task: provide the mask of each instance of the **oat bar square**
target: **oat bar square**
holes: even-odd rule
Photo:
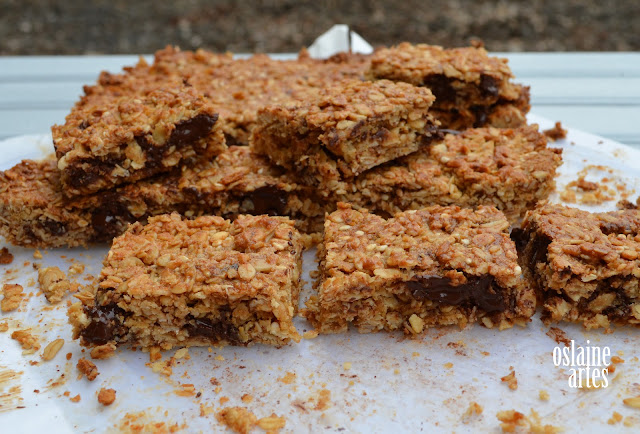
[[[302,240],[292,221],[285,217],[255,216],[239,216],[234,222],[209,215],[188,221],[175,214],[151,217],[147,226],[136,222],[121,236],[116,238],[105,260],[94,298],[85,298],[71,307],[69,313],[75,336],[80,338],[83,345],[92,346],[130,344],[144,348],[225,344],[242,345],[257,343],[280,345],[301,339],[292,322],[297,310],[301,280]]]
[[[444,207],[438,206],[396,214],[394,218],[386,219],[341,203],[336,211],[326,218],[323,244],[319,247],[320,275],[317,285],[317,294],[310,299],[303,313],[321,333],[344,332],[350,324],[360,332],[374,332],[382,330],[405,330],[410,333],[420,333],[425,326],[456,325],[463,327],[476,321],[487,327],[505,328],[528,322],[535,309],[535,292],[524,284],[513,241],[509,237],[509,224],[503,214],[493,207],[480,206],[476,211],[452,206]]]

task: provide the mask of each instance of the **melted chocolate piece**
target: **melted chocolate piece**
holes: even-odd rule
[[[271,216],[284,215],[287,203],[287,194],[281,190],[274,186],[266,186],[258,189],[247,195],[247,198],[252,201],[254,208],[251,214],[258,215],[266,214]]]
[[[90,320],[90,324],[82,330],[82,338],[88,343],[94,345],[103,345],[122,336],[125,332],[124,327],[122,326],[120,317],[124,316],[124,311],[115,304],[113,303],[104,306],[84,307],[84,312]]]
[[[473,126],[475,128],[483,127],[487,124],[489,112],[490,112],[490,107],[486,106],[472,106],[471,109],[475,116],[475,120]]]
[[[544,262],[547,260],[548,247],[551,242],[549,238],[543,235],[539,234],[535,234],[533,239],[531,242],[532,244],[529,259],[528,266],[530,270],[534,271],[537,263]]]
[[[467,276],[467,283],[455,286],[451,284],[450,279],[442,277],[432,276],[417,277],[406,283],[408,288],[416,299],[427,299],[436,302],[448,305],[459,306],[469,304],[476,306],[487,313],[500,312],[504,311],[507,307],[504,297],[499,287],[495,284],[493,276],[485,276],[479,277]]]
[[[169,138],[168,143],[169,146],[182,147],[206,136],[210,133],[211,129],[218,119],[218,115],[199,114],[193,118],[179,122]]]
[[[524,249],[528,241],[529,233],[520,228],[513,228],[510,234],[510,238],[515,243],[517,251],[521,254]]]
[[[116,165],[121,164],[122,160],[118,158],[108,158],[104,160],[97,158],[90,158],[88,159],[83,159],[81,164],[88,166],[87,168],[73,166],[64,170],[68,172],[67,182],[74,188],[81,188],[94,183],[99,179],[110,173]]]
[[[118,195],[114,192],[102,193],[102,205],[92,212],[92,226],[95,233],[92,239],[93,242],[103,242],[110,241],[115,237],[121,234],[126,229],[126,223],[130,223],[136,220],[129,211],[127,207],[118,200]]]
[[[78,126],[78,127],[80,130],[84,130],[90,126],[89,122],[87,120],[83,120]]]
[[[494,77],[484,74],[482,74],[480,78],[480,87],[481,91],[485,97],[498,97],[499,93],[498,81]]]
[[[429,88],[436,98],[435,104],[446,102],[451,102],[455,101],[456,97],[456,93],[454,89],[451,85],[449,78],[442,74],[437,74],[426,77],[425,76],[424,85]]]
[[[227,322],[230,318],[223,319],[214,323],[208,319],[199,319],[191,317],[190,316],[189,321],[184,327],[192,338],[197,336],[207,338],[213,343],[217,343],[224,340],[232,344],[241,344],[237,328],[229,322]],[[229,313],[225,316],[230,317]]]
[[[66,227],[63,223],[49,219],[46,219],[40,223],[43,228],[50,234],[56,236],[62,235],[66,233]]]

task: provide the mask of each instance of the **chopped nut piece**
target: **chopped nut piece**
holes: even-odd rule
[[[2,290],[4,297],[0,303],[0,310],[3,312],[9,312],[17,309],[25,295],[22,291],[23,291],[23,286],[16,284],[3,284]]]
[[[0,251],[0,264],[10,264],[12,263],[14,258],[13,256],[6,247],[3,247]]]
[[[111,357],[115,354],[116,346],[114,343],[109,343],[95,347],[91,350],[90,354],[93,359],[106,359]]]
[[[223,409],[216,414],[216,419],[221,423],[225,425],[232,430],[240,434],[248,434],[252,428],[257,424],[257,418],[253,413],[242,407],[229,407]]]
[[[98,402],[103,405],[105,406],[109,406],[110,405],[115,401],[116,397],[116,391],[113,389],[108,388],[110,389],[101,388],[98,394]]]
[[[409,318],[409,322],[413,331],[418,334],[422,332],[424,328],[424,320],[415,314],[412,314]]]
[[[44,349],[42,356],[43,360],[48,361],[53,359],[57,354],[60,350],[64,344],[64,339],[56,339],[48,344]]]
[[[50,303],[57,303],[61,301],[65,294],[70,288],[70,284],[65,275],[58,267],[45,267],[39,269],[38,276],[38,280],[41,288],[45,295],[45,296]]]
[[[80,358],[77,363],[77,368],[82,374],[86,376],[89,381],[93,381],[99,374],[97,367],[94,363],[84,358]]]
[[[503,382],[507,383],[508,387],[513,390],[517,390],[518,384],[515,374],[515,370],[511,370],[511,372],[507,375],[501,378],[502,382]]]

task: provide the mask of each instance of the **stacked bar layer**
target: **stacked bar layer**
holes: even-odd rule
[[[506,59],[489,56],[483,47],[468,47],[449,49],[423,44],[402,43],[394,47],[380,49],[372,55],[370,67],[364,75],[370,80],[385,79],[405,82],[429,88],[436,98],[433,108],[433,114],[441,123],[443,128],[461,130],[467,128],[489,125],[502,128],[519,126],[526,123],[525,115],[530,108],[529,99],[529,88],[511,82],[512,74]]]

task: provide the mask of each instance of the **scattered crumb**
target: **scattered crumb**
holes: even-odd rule
[[[623,364],[625,361],[621,358],[618,356],[612,356],[611,359],[611,363],[616,364]]]
[[[230,399],[228,397],[224,396],[222,397],[220,397],[219,400],[220,405],[223,405],[230,401]]]
[[[0,251],[0,264],[10,264],[12,263],[14,258],[7,248],[8,247],[3,247]]]
[[[77,363],[76,367],[80,373],[80,379],[84,374],[89,381],[93,381],[99,375],[99,371],[94,363],[84,358],[80,358]]]
[[[70,284],[65,275],[58,267],[45,267],[38,270],[38,280],[40,287],[48,301],[53,304],[60,302],[66,293],[70,288]]]
[[[151,367],[152,371],[168,377],[172,375],[173,372],[172,367],[176,360],[172,357],[165,361],[159,360],[159,361],[148,364]]]
[[[70,274],[81,274],[83,273],[85,269],[85,265],[80,263],[76,263],[78,262],[74,263],[69,267],[68,272]]]
[[[90,353],[91,358],[96,359],[106,359],[111,357],[115,354],[116,346],[114,343],[106,343],[108,344],[101,345],[93,348]]]
[[[610,425],[613,425],[618,423],[622,421],[623,420],[623,416],[619,413],[614,411],[612,417],[606,422]]]
[[[317,400],[315,407],[316,410],[321,410],[321,411],[326,409],[331,405],[330,396],[331,398],[331,393],[329,390],[325,389],[321,389],[318,393]]]
[[[81,398],[80,394],[79,394],[74,397],[70,398],[70,401],[75,403],[80,402]]]
[[[11,334],[11,338],[19,342],[23,349],[23,355],[33,354],[40,349],[40,345],[36,336],[32,335],[29,330],[16,330]]]
[[[209,380],[212,385],[216,386],[220,384],[217,378],[215,377],[211,377],[210,380]]]
[[[350,370],[352,366],[352,363],[350,362],[344,362],[343,365],[343,369],[346,370]]]
[[[496,416],[502,422],[501,427],[503,432],[529,432],[545,434],[553,434],[561,432],[560,428],[550,425],[543,425],[538,414],[532,409],[529,417],[517,411],[513,410],[499,411]]]
[[[548,401],[550,397],[549,393],[545,390],[540,390],[539,393],[539,399],[544,401]]]
[[[598,205],[604,202],[615,200],[618,196],[622,200],[618,202],[618,206],[635,206],[626,200],[633,191],[628,189],[626,184],[621,180],[617,180],[615,176],[602,176],[599,182],[591,181],[587,181],[585,178],[591,170],[598,172],[605,172],[611,175],[615,173],[614,169],[601,165],[586,165],[578,174],[577,179],[568,183],[560,194],[560,198],[567,203],[574,203],[578,202],[588,205]]]
[[[225,360],[223,356],[221,355],[216,355],[215,358],[215,360],[222,361],[224,361]]]
[[[475,402],[471,402],[469,406],[465,412],[462,416],[462,420],[465,424],[469,422],[476,415],[480,415],[483,411],[483,407],[477,403]]]
[[[56,339],[48,344],[43,350],[42,359],[46,361],[49,361],[53,359],[64,345],[64,339]]]
[[[101,388],[98,394],[97,398],[99,403],[105,406],[109,406],[110,405],[115,401],[116,397],[116,391],[113,389],[108,388],[110,389]]]
[[[0,310],[3,312],[8,312],[16,310],[19,306],[21,302],[25,295],[23,292],[23,286],[16,284],[3,284],[2,290],[4,297],[0,303]]]
[[[248,394],[244,394],[243,396],[242,394],[241,400],[245,403],[251,403],[253,400],[254,399],[252,395]]]
[[[0,322],[0,332],[4,332],[8,331],[9,327],[8,323],[6,321],[4,322]]]
[[[43,259],[43,255],[42,254],[39,250],[36,249],[33,254],[33,258],[36,259]]]
[[[303,337],[305,339],[313,339],[317,337],[319,333],[318,332],[317,330],[309,330],[311,331],[304,332]]]
[[[543,131],[543,133],[549,140],[554,141],[561,139],[565,139],[567,135],[567,130],[562,128],[561,122],[556,122],[554,127]]]
[[[150,362],[155,362],[161,359],[162,359],[162,354],[160,348],[155,346],[150,348],[149,352],[149,356]]]
[[[201,403],[200,406],[200,417],[205,417],[211,414],[215,411],[215,407],[212,405],[207,405],[203,403]]]
[[[257,419],[255,415],[244,407],[229,407],[223,409],[216,414],[216,419],[233,431],[240,434],[248,434],[253,427],[257,424]]]
[[[72,358],[72,353],[70,352],[66,354],[66,359],[69,360]]]
[[[637,421],[636,417],[628,416],[624,419],[623,424],[626,427],[630,427],[634,426]]]
[[[296,377],[296,374],[292,372],[286,372],[284,376],[277,379],[279,381],[285,384],[291,384],[295,381]]]
[[[450,369],[454,366],[453,363],[449,362],[448,362],[443,365],[445,369]]]
[[[177,350],[174,356],[175,359],[177,360],[185,358],[188,360],[190,357],[188,353],[189,349],[187,347]]]
[[[517,390],[518,387],[518,383],[515,374],[515,370],[511,370],[511,372],[507,375],[501,378],[501,381],[507,383],[508,387],[513,390]]]
[[[550,329],[545,334],[555,340],[555,342],[559,344],[563,344],[567,347],[569,347],[571,342],[571,341],[567,336],[565,332],[561,329],[556,327],[550,327]]]
[[[195,385],[191,384],[181,384],[180,386],[181,388],[175,391],[175,394],[179,396],[188,397],[196,395]]]

